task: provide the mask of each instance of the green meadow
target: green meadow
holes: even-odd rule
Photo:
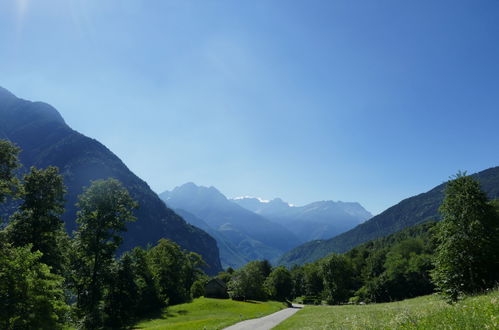
[[[273,329],[416,329],[499,329],[499,290],[496,289],[488,294],[466,298],[452,305],[448,304],[437,295],[430,295],[397,302],[365,305],[321,306],[308,306]]]
[[[243,320],[261,317],[278,311],[286,307],[284,303],[270,301],[266,302],[253,301],[243,302],[224,299],[197,298],[193,302],[173,306],[166,308],[160,317],[144,321],[136,325],[134,329],[215,329],[221,329]]]

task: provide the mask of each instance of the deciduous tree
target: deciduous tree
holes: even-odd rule
[[[273,299],[280,301],[285,301],[291,298],[293,290],[293,280],[290,271],[285,268],[285,267],[281,266],[273,269],[265,281],[264,286],[269,296]]]
[[[489,203],[487,197],[480,187],[479,182],[464,173],[458,173],[454,179],[448,182],[445,192],[445,198],[440,208],[443,218],[438,228],[437,239],[439,244],[437,248],[435,260],[435,269],[433,273],[433,279],[439,291],[451,301],[455,301],[463,294],[475,293],[493,285],[498,276],[498,259],[497,242],[499,238],[498,225],[498,219],[493,207]]]
[[[12,196],[16,194],[18,190],[18,181],[15,175],[15,170],[19,167],[18,156],[20,149],[10,142],[6,140],[0,140],[0,204],[3,203],[8,196]]]
[[[14,246],[23,246],[31,244],[33,251],[40,251],[42,254],[40,261],[51,267],[53,272],[57,274],[62,274],[65,263],[65,249],[68,243],[68,238],[64,228],[63,223],[60,217],[64,211],[64,195],[66,191],[64,186],[63,179],[57,168],[52,166],[45,169],[37,169],[32,167],[29,173],[24,176],[21,196],[23,200],[18,211],[12,216],[12,220],[7,228],[7,232],[9,240]]]
[[[126,230],[126,223],[136,220],[131,211],[138,205],[132,199],[127,191],[118,180],[112,179],[94,181],[79,197],[77,219],[80,228],[75,232],[72,261],[74,273],[72,277],[77,296],[77,305],[79,313],[83,319],[83,323],[86,328],[97,328],[103,323],[102,301],[105,285],[111,273],[115,252],[122,242],[121,233]]]

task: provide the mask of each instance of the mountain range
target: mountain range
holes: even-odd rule
[[[216,239],[220,250],[222,265],[237,268],[252,260],[263,259],[274,261],[284,253],[304,242],[310,237],[331,237],[335,234],[340,233],[353,227],[372,215],[364,209],[357,203],[346,203],[326,201],[313,203],[302,207],[295,207],[279,199],[275,199],[270,202],[265,203],[256,198],[243,198],[229,199],[214,187],[208,187],[198,186],[193,183],[187,183],[170,191],[166,191],[160,194],[165,203],[192,224],[206,231]]]
[[[228,199],[214,187],[208,187],[198,186],[193,183],[187,183],[170,191],[163,192],[159,195],[169,207],[186,216],[187,220],[193,219],[188,213],[195,216],[194,222],[200,225],[199,219],[204,221],[206,230],[212,232],[218,239],[222,263],[232,267],[238,267],[251,260],[261,259],[274,260],[283,253],[300,244],[299,239],[285,228],[232,202]],[[236,259],[245,261],[241,264]],[[231,251],[238,252],[235,254]]]
[[[318,201],[302,206],[294,206],[289,204],[278,198],[268,201],[263,201],[258,198],[245,197],[232,199],[235,203],[245,208],[265,217],[273,222],[280,224],[288,229],[298,237],[300,241],[305,242],[312,240],[331,238],[352,228],[372,217],[372,214],[363,208],[359,203],[351,202]]]
[[[26,172],[32,165],[42,169],[53,164],[59,168],[67,188],[65,211],[63,218],[67,231],[72,232],[76,227],[75,221],[77,196],[94,180],[112,177],[120,180],[139,204],[139,209],[135,210],[136,222],[128,224],[121,251],[128,250],[136,246],[144,246],[155,243],[161,238],[168,238],[179,244],[182,248],[199,253],[208,265],[207,272],[215,275],[221,268],[219,253],[215,239],[202,230],[185,222],[182,218],[166,206],[145,182],[132,173],[120,159],[97,140],[89,138],[70,128],[56,109],[46,103],[29,101],[18,98],[5,89],[0,88],[0,138],[9,140],[21,148],[20,159],[23,166],[22,171]],[[13,207],[3,206],[2,213],[10,213]]]
[[[299,246],[283,255],[277,263],[283,265],[290,266],[314,261],[326,256],[331,253],[343,253],[364,242],[389,235],[411,226],[430,220],[440,220],[438,209],[443,200],[446,183],[443,183],[424,193],[408,198],[393,206],[376,216],[352,229],[330,239],[326,240],[319,240],[311,241]],[[482,188],[491,199],[499,198],[499,167],[494,167],[471,175],[480,182]]]

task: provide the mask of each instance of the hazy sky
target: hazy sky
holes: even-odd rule
[[[22,98],[45,101],[55,106],[73,128],[100,141],[113,151],[158,193],[191,180],[198,184],[215,186],[228,196],[250,195],[268,198],[278,197],[298,205],[317,200],[357,201],[375,214],[405,198],[428,190],[459,170],[479,171],[499,164],[499,0],[384,0],[260,1],[158,0],[0,0],[0,84]]]

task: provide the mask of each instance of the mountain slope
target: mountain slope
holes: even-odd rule
[[[48,104],[23,100],[16,97],[5,89],[0,88],[0,138],[5,138],[15,143],[22,149],[20,159],[26,172],[31,165],[42,168],[52,165],[59,167],[68,188],[66,199],[66,211],[63,216],[67,230],[70,232],[76,228],[75,217],[77,196],[82,193],[83,187],[88,186],[92,180],[103,179],[113,177],[121,181],[135,200],[139,202],[139,209],[135,211],[137,221],[128,225],[121,250],[127,250],[139,245],[153,244],[162,237],[172,239],[184,248],[201,254],[209,266],[208,272],[215,273],[221,269],[216,241],[203,231],[187,223],[164,204],[148,185],[129,170],[122,161],[102,144],[71,129],[56,110]]]
[[[354,247],[364,242],[394,233],[406,228],[430,219],[439,220],[438,209],[444,197],[445,183],[434,188],[427,192],[404,200],[396,205],[389,208],[380,214],[352,229],[328,240],[319,240],[308,242],[290,251],[282,256],[278,262],[280,264],[290,266],[296,264],[301,264],[313,261],[321,258],[333,252],[340,253],[345,252]],[[472,175],[480,181],[482,188],[490,198],[499,198],[499,167],[494,167]]]
[[[182,209],[174,209],[174,211],[189,223],[205,231],[210,235],[217,241],[217,245],[219,249],[220,255],[220,259],[222,263],[222,267],[225,269],[228,267],[236,268],[246,264],[249,260],[237,250],[237,248],[220,232],[214,229],[210,226],[203,220],[197,217],[191,213],[186,211]]]
[[[201,219],[229,241],[235,248],[239,255],[243,256],[245,260],[265,259],[272,260],[300,243],[297,237],[280,225],[272,222],[265,218],[241,207],[229,200],[214,187],[201,187],[192,183],[188,183],[169,191],[163,192],[160,196],[170,208],[185,210]],[[229,260],[223,260],[224,264],[229,264]],[[239,264],[234,267],[242,266]]]
[[[320,201],[308,204],[304,206],[292,206],[278,198],[265,202],[259,199],[246,197],[233,199],[232,201],[245,208],[263,216],[272,221],[280,224],[288,229],[304,242],[312,240],[330,238],[346,231],[354,227],[373,216],[358,203],[351,203],[328,201]]]

